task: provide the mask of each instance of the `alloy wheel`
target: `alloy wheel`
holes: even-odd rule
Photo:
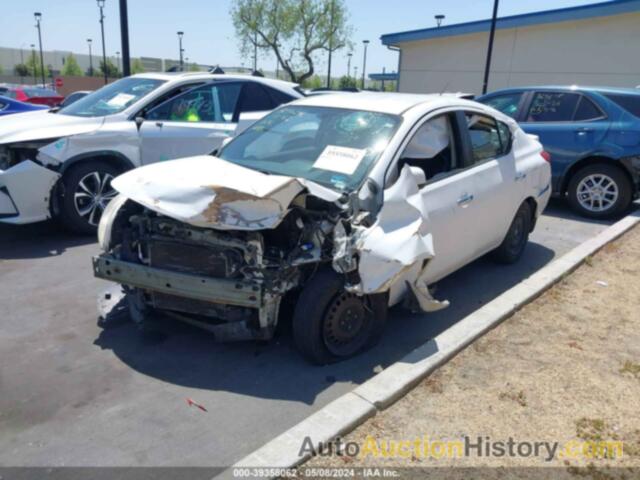
[[[578,202],[583,209],[592,212],[602,212],[608,210],[614,206],[618,199],[619,195],[619,189],[617,184],[612,178],[607,175],[598,173],[589,175],[580,181],[577,187],[576,194]]]
[[[74,204],[78,215],[84,218],[91,226],[97,226],[101,216],[108,203],[118,194],[111,186],[112,175],[106,172],[94,171],[81,178],[74,193]]]

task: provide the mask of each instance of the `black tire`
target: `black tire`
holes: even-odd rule
[[[303,356],[313,364],[324,365],[347,359],[373,346],[381,337],[387,317],[387,294],[379,294],[360,297],[347,293],[344,289],[344,282],[341,276],[329,269],[323,269],[313,276],[303,288],[294,311],[292,326],[294,343]],[[352,327],[356,330],[352,335],[349,331]]]
[[[632,185],[625,173],[618,166],[605,164],[595,164],[583,168],[576,172],[570,179],[567,190],[568,201],[572,209],[581,216],[597,219],[606,219],[619,216],[629,208],[633,198]],[[587,191],[582,190],[590,185],[599,188],[594,183],[589,181],[589,178],[605,178],[598,194],[613,195],[609,188],[614,188],[618,195],[608,208],[597,210],[598,206],[603,208],[602,201],[598,205],[597,201],[598,196],[594,197]],[[588,208],[587,204],[592,205],[594,209]]]
[[[120,169],[110,164],[99,161],[83,161],[69,169],[64,175],[62,179],[63,186],[59,202],[60,206],[60,218],[64,226],[75,233],[87,235],[95,235],[101,214],[108,201],[106,197],[113,198],[116,192],[110,186],[110,180],[120,174]],[[98,196],[91,197],[90,192],[95,186],[96,191],[100,191]],[[89,214],[85,216],[81,215],[82,208],[89,208]],[[101,183],[104,178],[106,181],[101,190]]]
[[[519,208],[501,245],[492,252],[492,258],[497,262],[503,264],[511,264],[517,262],[522,255],[526,246],[531,230],[533,213],[528,202],[526,200]]]

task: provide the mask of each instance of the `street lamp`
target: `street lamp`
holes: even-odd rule
[[[41,33],[41,28],[40,24],[42,15],[40,12],[35,12],[34,17],[36,21],[36,27],[38,31],[39,45],[40,56],[41,72],[42,84],[44,87],[45,83],[44,65],[43,56],[42,40]],[[35,64],[34,66],[34,77],[35,75]]]
[[[258,65],[257,61],[258,53],[258,43],[257,45],[258,39],[258,34],[256,30],[254,33],[254,54],[253,71],[257,73]]]
[[[178,31],[177,33],[179,41],[179,55],[180,71],[184,71],[183,53],[184,51],[182,45],[182,40],[184,33],[183,31]]]
[[[445,15],[441,14],[437,14],[439,15],[435,15],[435,19],[437,24],[437,26],[439,29],[442,23],[445,18]]]
[[[37,82],[36,73],[36,61],[35,44],[30,44],[31,50],[32,48],[32,53],[31,57],[33,70],[33,80],[34,86]]]
[[[362,88],[364,91],[365,87],[366,69],[367,54],[368,44],[371,42],[368,40],[363,40],[364,48],[363,66],[362,77]]]
[[[89,49],[89,61],[90,59],[89,74],[91,76],[93,76],[94,72],[93,70],[92,51],[92,39],[88,37],[87,41]]]
[[[118,73],[122,72],[121,71],[120,60],[120,51],[116,51],[118,52],[115,52],[117,61],[117,65]]]
[[[351,52],[347,54],[348,58],[348,78],[351,78],[351,62],[353,55],[353,53]]]
[[[106,51],[104,29],[104,16],[103,11],[105,4],[105,0],[96,0],[100,11],[100,18],[101,32],[102,42],[103,64],[103,68],[104,80],[105,86],[108,82],[108,73],[106,55]]]
[[[486,61],[483,84],[482,91],[483,95],[487,93],[490,72],[493,49],[496,28],[499,3],[499,0],[495,0],[494,3],[493,13],[491,26],[489,38],[489,42]]]

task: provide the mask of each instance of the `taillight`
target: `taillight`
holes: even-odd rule
[[[551,163],[551,156],[548,152],[543,150],[541,153],[542,158],[549,163]]]

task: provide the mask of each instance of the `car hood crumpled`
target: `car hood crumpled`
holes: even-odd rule
[[[0,117],[0,144],[4,144],[49,139],[53,139],[90,132],[99,128],[104,123],[104,117],[81,117],[51,113],[47,110],[20,113],[3,117]]]
[[[327,201],[335,201],[340,197],[338,193],[309,181],[286,176],[265,174],[212,156],[198,156],[153,164],[130,171],[116,178],[112,183],[113,187],[126,197],[158,213],[194,226],[224,230],[259,230],[276,228],[288,212],[290,204],[296,196],[306,189],[311,193]]]

